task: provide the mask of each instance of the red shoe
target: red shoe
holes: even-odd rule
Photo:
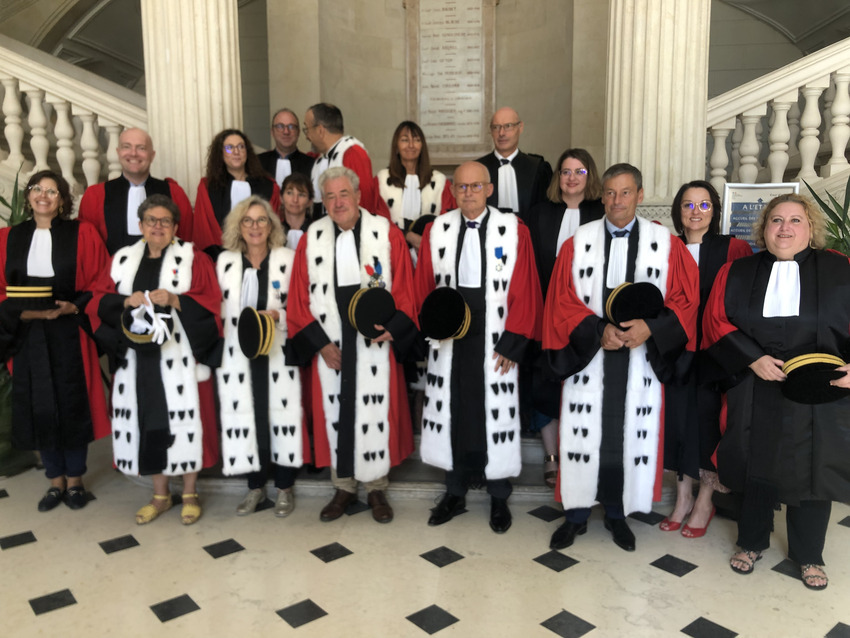
[[[704,536],[712,519],[716,512],[716,508],[712,507],[711,513],[705,527],[699,528],[694,528],[687,525],[684,526],[681,533],[683,537],[690,538],[699,538]]]
[[[659,525],[659,529],[666,532],[671,531],[676,531],[680,529],[682,525],[682,522],[671,521],[669,518],[665,517]]]

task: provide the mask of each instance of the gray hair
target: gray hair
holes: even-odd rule
[[[360,186],[360,180],[356,173],[352,170],[344,166],[328,168],[318,179],[318,183],[322,196],[324,193],[324,185],[329,180],[339,178],[347,178],[350,182],[353,191],[358,191]]]

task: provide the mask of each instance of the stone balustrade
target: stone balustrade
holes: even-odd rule
[[[120,174],[117,152],[118,136],[125,126],[147,128],[147,115],[144,97],[38,50],[4,36],[0,35],[0,84],[2,91],[3,136],[0,140],[0,174],[12,178],[22,167],[22,176],[26,177],[36,171],[49,168],[60,172],[79,195],[85,187]]]
[[[850,169],[846,155],[850,133],[850,63],[850,38],[844,40],[715,98],[708,101],[707,118],[708,135],[707,170],[712,184],[722,193],[725,182],[756,183],[771,183],[802,180],[812,184]]]

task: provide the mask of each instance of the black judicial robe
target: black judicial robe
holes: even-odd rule
[[[519,215],[525,222],[528,213],[535,205],[547,199],[546,192],[549,186],[553,173],[550,165],[542,156],[535,154],[529,154],[519,151],[511,163],[516,175]],[[500,162],[492,152],[476,160],[486,166],[490,175],[491,182],[494,186],[492,195],[486,200],[489,206],[498,207],[498,173]]]
[[[702,351],[698,351],[693,364],[680,379],[666,385],[665,406],[664,468],[698,479],[700,469],[716,471],[711,458],[721,438],[720,426],[721,392],[705,381],[718,376],[713,360]],[[697,345],[702,342],[702,324],[704,309],[718,272],[724,264],[752,254],[749,244],[732,236],[708,234],[703,237],[700,249],[699,278],[700,300],[697,319]]]
[[[552,272],[554,268],[558,249],[557,242],[563,218],[566,211],[566,205],[562,202],[557,203],[547,200],[539,203],[532,208],[525,220],[529,228],[542,292],[545,300]],[[603,218],[605,211],[600,199],[582,201],[579,206],[579,225]]]
[[[6,298],[6,285],[52,285],[55,299],[70,301],[83,312],[91,298],[91,290],[107,260],[106,249],[92,225],[56,217],[51,226],[53,278],[30,277],[27,273],[27,261],[36,223],[31,219],[13,227],[0,230],[0,355],[4,361],[13,358],[12,397],[13,445],[19,449],[44,449],[55,450],[79,448],[93,440],[109,433],[109,424],[95,345],[91,338],[91,327],[85,314],[65,315],[53,320],[20,321],[20,308]]]
[[[312,166],[314,162],[314,158],[297,149],[284,158],[290,160],[292,173],[299,173],[305,176],[309,179],[311,175]],[[276,148],[257,155],[261,165],[271,179],[275,179],[277,160],[280,156]]]
[[[822,352],[847,358],[850,345],[850,261],[841,254],[808,248],[794,256],[800,267],[800,315],[795,317],[762,317],[766,289],[775,257],[766,251],[728,264],[721,269],[706,307],[703,330],[706,350],[726,372],[731,383],[736,383],[727,393],[728,411],[726,429],[717,451],[718,474],[722,484],[736,491],[758,487],[784,502],[793,505],[808,499],[850,502],[850,397],[821,405],[802,405],[784,398],[781,392],[781,383],[762,381],[747,366],[765,353],[784,361],[803,353]]]

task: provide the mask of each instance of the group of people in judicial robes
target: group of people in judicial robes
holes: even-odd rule
[[[633,552],[637,541],[625,518],[659,500],[663,469],[677,473],[677,502],[658,529],[692,538],[703,537],[714,515],[713,493],[730,490],[742,496],[733,571],[748,575],[768,548],[775,504],[786,505],[790,558],[800,564],[802,582],[813,591],[827,587],[823,550],[831,502],[850,497],[847,419],[850,414],[850,310],[848,257],[826,250],[824,218],[804,196],[782,196],[767,204],[755,229],[761,251],[754,255],[746,243],[719,233],[719,194],[702,179],[682,185],[670,211],[678,236],[636,214],[643,197],[641,172],[630,164],[614,164],[599,178],[593,158],[583,149],[566,149],[552,170],[544,158],[518,150],[524,124],[514,109],[500,108],[489,121],[495,152],[457,167],[451,180],[433,168],[423,130],[413,121],[400,122],[391,139],[389,166],[375,174],[363,143],[345,132],[341,110],[319,102],[307,109],[302,126],[313,153],[299,152],[300,119],[289,108],[275,112],[270,126],[275,148],[258,156],[244,132],[226,128],[210,144],[194,210],[179,184],[150,176],[154,145],[145,131],[127,128],[118,139],[122,176],[87,189],[74,221],[69,186],[50,170],[33,174],[26,187],[27,222],[0,232],[0,351],[13,368],[14,444],[40,450],[50,484],[38,509],[83,508],[91,497],[83,485],[87,443],[111,431],[115,466],[127,474],[152,476],[153,496],[136,514],[137,524],[149,524],[180,502],[182,524],[193,525],[202,515],[197,473],[219,461],[225,475],[246,476],[248,492],[235,510],[243,516],[269,505],[280,518],[295,510],[294,482],[303,463],[330,466],[334,494],[318,515],[325,523],[338,519],[357,501],[361,482],[374,520],[392,522],[388,474],[414,450],[406,371],[421,388],[416,413],[423,461],[445,470],[445,490],[427,524],[444,525],[466,509],[466,492],[480,486],[490,494],[489,528],[500,534],[511,528],[510,480],[521,472],[521,414],[541,436],[545,450],[544,475],[566,515],[549,542],[552,549],[568,548],[587,531],[592,506],[602,504],[604,525],[617,546]],[[109,407],[104,398],[95,343],[107,356],[113,380]],[[182,497],[172,496],[168,480],[183,476]],[[270,504],[265,486],[270,475],[277,490]]]

